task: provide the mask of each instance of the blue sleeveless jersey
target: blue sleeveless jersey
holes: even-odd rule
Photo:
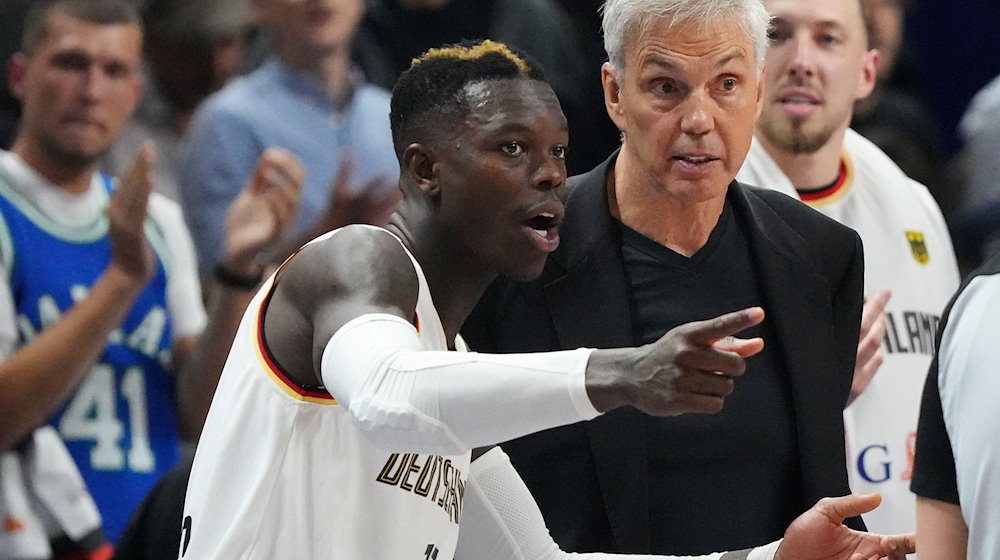
[[[166,300],[167,256],[162,234],[151,220],[146,220],[146,236],[157,255],[157,275],[141,293],[121,326],[111,333],[103,353],[68,400],[49,420],[62,436],[100,510],[109,540],[116,542],[132,512],[159,478],[180,459],[172,377],[168,373],[172,335]],[[82,298],[111,261],[107,218],[103,215],[91,225],[70,228],[53,222],[0,179],[0,248],[0,255],[9,273],[21,343],[28,343]],[[104,176],[105,187],[111,192],[111,179]]]

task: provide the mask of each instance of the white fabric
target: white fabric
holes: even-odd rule
[[[325,349],[322,360],[323,383],[351,413],[357,426],[373,443],[387,449],[404,449],[425,453],[454,454],[554,427],[591,419],[599,415],[586,394],[585,371],[591,350],[505,355],[423,351],[416,328],[404,319],[390,314],[367,314],[350,321],[336,332]]]
[[[72,459],[56,431],[47,425],[37,429],[24,447],[0,453],[0,517],[4,523],[4,531],[0,533],[0,558],[14,560],[51,558],[49,539],[66,534],[71,540],[79,540],[101,527],[101,518]]]
[[[237,333],[196,451],[183,514],[191,517],[190,544],[182,559],[249,560],[285,558],[300,560],[341,559],[361,560],[424,559],[430,550],[438,560],[453,559],[469,462],[469,452],[447,457],[376,448],[356,427],[347,409],[326,395],[298,391],[264,360],[265,350],[259,345],[258,315],[274,282],[270,277],[250,304]],[[449,346],[419,268],[420,289],[416,310],[421,348],[443,352]],[[465,348],[459,338],[454,347]]]
[[[939,209],[925,187],[907,177],[879,148],[852,130],[847,130],[842,157],[848,168],[848,183],[827,199],[810,202],[815,209],[856,230],[863,241],[865,256],[865,294],[872,295],[878,288],[889,288],[893,295],[886,308],[889,322],[887,335],[882,347],[885,361],[867,388],[845,412],[850,480],[853,493],[879,492],[884,497],[881,507],[863,516],[870,531],[893,534],[915,530],[915,498],[909,490],[916,425],[923,384],[933,354],[934,338],[941,313],[960,282],[950,236]],[[756,139],[737,178],[742,182],[776,190],[798,197],[793,185]],[[922,233],[929,261],[920,263],[907,236],[908,231]]]
[[[939,388],[945,424],[953,449],[962,514],[969,528],[968,557],[974,559],[1000,558],[1000,429],[1000,416],[997,412],[996,401],[1000,391],[1000,361],[997,354],[997,344],[1000,339],[1000,275],[978,277],[972,280],[955,302],[941,342],[939,368]]]
[[[156,223],[164,234],[166,244],[169,272],[167,283],[167,303],[175,338],[196,335],[204,329],[207,322],[196,265],[193,243],[178,205],[159,194],[152,193],[148,207],[149,217]],[[88,191],[78,195],[67,193],[54,186],[16,155],[10,152],[0,151],[0,178],[24,198],[32,203],[48,219],[57,224],[74,227],[86,226],[98,220],[106,208],[108,196],[101,177],[95,173]],[[0,262],[0,359],[7,357],[17,348],[18,340],[15,308],[9,282],[9,272],[4,264]]]
[[[504,452],[496,446],[474,461],[471,466],[467,487],[465,511],[454,560],[645,560],[679,558],[647,555],[620,555],[600,553],[568,553],[561,551],[551,537],[536,503]],[[771,560],[781,541],[751,550],[746,560]],[[712,554],[687,558],[707,560],[723,560],[726,553]]]

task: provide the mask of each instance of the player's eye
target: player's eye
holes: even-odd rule
[[[561,160],[565,159],[567,154],[568,150],[567,146],[560,145],[553,148],[552,152],[553,156]]]
[[[523,145],[520,142],[512,141],[503,145],[501,149],[506,155],[511,156],[518,156],[524,153],[525,150]]]

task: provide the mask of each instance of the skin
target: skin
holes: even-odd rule
[[[728,187],[745,159],[751,141],[753,123],[760,111],[764,83],[757,78],[752,43],[732,22],[724,18],[704,26],[683,22],[671,27],[669,20],[660,20],[641,36],[625,46],[625,68],[616,68],[607,62],[601,70],[607,111],[625,137],[614,171],[613,202],[619,218],[628,226],[688,257],[704,246],[721,213]],[[685,162],[684,157],[710,158],[704,163]]]
[[[916,500],[917,530],[917,543],[921,552],[920,559],[935,560],[963,560],[967,559],[968,539],[968,527],[965,522],[959,505],[919,496]]]
[[[761,116],[757,124],[757,137],[796,187],[813,188],[832,183],[837,177],[845,131],[850,122],[855,101],[868,96],[874,88],[878,53],[868,49],[859,0],[768,0],[764,3],[774,17],[771,43],[766,56],[766,93]]]
[[[313,76],[325,85],[332,98],[340,102],[345,102],[349,96],[348,72],[351,40],[363,12],[363,0],[252,0],[257,22],[273,34],[275,52],[282,61],[290,66]]]
[[[78,174],[78,170],[94,161],[110,147],[138,102],[142,89],[138,68],[141,58],[141,30],[135,25],[100,25],[71,18],[57,13],[48,22],[44,38],[30,58],[20,53],[13,57],[10,66],[11,90],[23,105],[22,129],[11,149],[53,183],[66,183],[66,191],[77,193],[84,192],[89,186],[90,176]]]

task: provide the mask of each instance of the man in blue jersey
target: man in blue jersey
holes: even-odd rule
[[[230,208],[207,314],[203,303],[192,244],[179,208],[151,191],[152,146],[143,146],[130,172],[119,183],[97,171],[97,160],[113,142],[138,101],[142,88],[137,72],[142,52],[142,30],[133,6],[119,0],[48,0],[36,3],[26,19],[21,51],[10,62],[10,88],[23,104],[22,121],[11,152],[0,152],[0,350],[0,369],[0,451],[22,453],[29,434],[47,422],[60,433],[98,506],[110,541],[117,539],[126,519],[154,482],[178,460],[180,440],[197,438],[242,310],[263,273],[255,257],[270,247],[294,216],[302,174],[301,165],[287,152],[271,149],[260,158],[255,173]],[[81,537],[63,524],[65,537]]]

